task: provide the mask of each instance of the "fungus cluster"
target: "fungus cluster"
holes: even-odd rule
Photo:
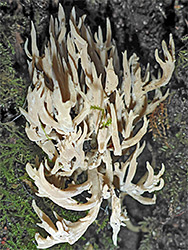
[[[67,221],[54,212],[57,221],[55,226],[47,215],[41,211],[34,201],[32,205],[42,222],[39,226],[46,230],[49,235],[46,239],[37,233],[35,238],[40,249],[45,249],[59,243],[67,242],[72,245],[80,238],[97,217],[102,201],[107,198],[111,203],[111,209],[110,224],[113,231],[113,243],[117,245],[117,236],[121,225],[125,225],[129,220],[123,200],[124,195],[129,195],[143,204],[154,204],[156,200],[155,195],[145,197],[145,193],[151,193],[162,188],[165,183],[161,177],[164,172],[164,164],[158,174],[154,174],[154,170],[148,161],[146,165],[146,173],[137,183],[133,182],[138,163],[137,159],[145,147],[145,142],[140,142],[147,131],[148,123],[147,115],[154,111],[157,106],[168,96],[169,90],[163,95],[160,88],[168,83],[174,70],[175,56],[173,39],[170,34],[169,49],[163,40],[162,45],[164,60],[160,59],[156,48],[155,57],[161,68],[161,72],[158,77],[150,76],[148,64],[143,77],[136,53],[128,59],[126,51],[118,56],[116,45],[111,36],[111,28],[109,19],[106,20],[106,34],[104,38],[101,26],[93,36],[90,29],[84,22],[86,15],[76,18],[75,8],[73,8],[69,19],[69,27],[67,27],[63,6],[59,5],[58,17],[50,19],[49,33],[50,38],[41,56],[37,47],[35,27],[32,22],[31,35],[31,54],[28,49],[28,39],[25,44],[25,50],[28,57],[29,70],[32,80],[32,87],[29,87],[27,98],[28,106],[27,111],[20,109],[27,120],[26,132],[30,140],[35,141],[46,154],[48,159],[37,168],[27,162],[26,169],[28,174],[34,181],[38,189],[37,196],[46,197],[63,208],[76,211],[88,211],[87,215],[75,222]],[[85,202],[80,202],[75,198],[84,192],[91,195]],[[153,97],[148,103],[148,94],[153,90]],[[85,179],[81,184],[79,180],[79,175],[84,175]],[[129,155],[125,161],[120,160],[124,154]]]

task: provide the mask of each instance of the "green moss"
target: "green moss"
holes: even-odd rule
[[[13,63],[12,56],[15,52],[13,47],[6,36],[4,34],[3,38],[4,44],[0,42],[0,76],[1,80],[0,91],[1,92],[0,99],[1,105],[5,105],[9,102],[11,101],[18,104],[18,106],[22,106],[24,102],[25,98],[25,95],[23,95],[23,92],[27,93],[26,92],[26,85],[24,90],[24,86],[22,78],[17,76],[15,69],[13,67]]]
[[[29,179],[25,172],[25,164],[28,162],[34,162],[35,156],[41,152],[35,144],[29,141],[24,131],[24,126],[20,127],[13,122],[6,121],[6,123],[0,123],[0,146],[1,150],[0,159],[0,208],[1,212],[0,225],[1,225],[0,234],[3,240],[0,246],[1,249],[37,249],[33,241],[36,230],[37,217],[34,212],[31,206],[31,202],[34,197],[30,192],[28,187],[23,180]],[[13,105],[18,115],[19,115],[19,106],[23,105],[26,96],[27,86],[14,68],[15,58],[14,39],[12,35],[12,30],[16,24],[14,18],[9,15],[2,17],[2,22],[9,23],[9,30],[6,25],[0,25],[0,77],[1,81],[0,88],[0,98],[1,108],[6,110],[9,104]]]
[[[165,154],[166,162],[166,170],[164,176],[165,185],[163,189],[157,193],[157,204],[154,209],[151,216],[144,218],[144,220],[141,224],[148,228],[148,233],[144,235],[144,237],[141,243],[139,250],[156,250],[165,248],[166,249],[185,249],[183,248],[177,248],[178,244],[185,241],[185,229],[179,225],[181,220],[181,224],[185,223],[186,219],[187,195],[188,171],[188,156],[186,151],[180,149],[188,146],[187,141],[185,137],[184,130],[185,128],[182,123],[178,132],[167,140],[168,145],[172,145],[168,148],[166,148],[165,153],[161,151],[161,155]],[[174,238],[178,236],[178,240],[175,242],[173,242]]]
[[[6,240],[6,244],[1,249],[7,249],[7,247],[11,249],[36,249],[36,248],[32,241],[36,228],[35,224],[37,220],[36,216],[33,212],[31,205],[32,196],[27,189],[27,187],[23,181],[23,179],[28,178],[25,175],[25,168],[24,166],[27,161],[33,160],[37,151],[36,147],[31,148],[31,144],[26,137],[26,135],[16,130],[15,128],[4,125],[1,131],[6,136],[0,140],[1,153],[0,158],[0,186],[1,200],[0,205],[1,215],[0,222],[2,226],[0,233],[1,235],[5,235]]]
[[[103,218],[102,222],[99,222],[99,220],[95,220],[96,225],[97,223],[98,229],[96,230],[97,234],[101,231],[104,230],[104,229],[107,225],[109,221],[109,219],[107,215],[105,218],[104,216],[104,220]]]
[[[176,74],[178,74],[178,70],[180,69],[184,69],[188,67],[188,34],[184,36],[181,39],[184,44],[185,44],[180,50],[178,54],[176,68]]]

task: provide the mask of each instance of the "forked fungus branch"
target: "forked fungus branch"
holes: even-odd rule
[[[113,230],[113,243],[117,245],[117,236],[121,225],[125,225],[129,219],[122,201],[125,193],[143,204],[155,204],[156,196],[146,197],[144,193],[151,193],[162,188],[164,184],[162,177],[165,168],[163,164],[158,174],[154,174],[154,170],[148,161],[146,165],[147,173],[137,184],[133,182],[138,163],[137,159],[146,145],[141,140],[147,131],[148,123],[147,115],[152,112],[168,96],[169,90],[163,95],[160,88],[168,83],[173,72],[175,60],[174,43],[170,34],[169,49],[163,40],[162,45],[164,60],[159,59],[158,50],[155,51],[155,58],[161,68],[161,74],[156,78],[150,75],[148,64],[143,78],[136,53],[128,59],[126,50],[119,58],[115,43],[111,36],[111,28],[109,19],[106,20],[106,36],[104,37],[101,26],[93,36],[90,28],[84,24],[85,15],[79,18],[76,17],[75,8],[73,8],[69,19],[69,28],[67,29],[64,11],[60,4],[57,18],[51,17],[49,30],[50,38],[42,56],[40,56],[36,40],[36,32],[33,23],[31,30],[31,53],[28,49],[28,40],[25,44],[25,50],[29,59],[28,64],[33,86],[29,87],[27,96],[28,106],[27,111],[20,109],[27,120],[26,131],[28,137],[39,145],[53,163],[53,167],[47,159],[37,169],[28,163],[26,167],[27,172],[34,181],[38,189],[38,196],[48,198],[63,208],[78,211],[90,210],[86,216],[73,223],[62,218],[54,212],[57,221],[55,226],[46,214],[41,211],[33,200],[33,207],[42,222],[39,226],[46,230],[49,235],[46,239],[36,233],[36,240],[40,249],[44,249],[59,243],[67,242],[72,245],[80,238],[97,217],[103,199],[111,200],[111,211],[110,224]],[[85,203],[77,201],[74,197],[85,192],[92,194]],[[114,160],[126,153],[130,148],[134,148],[125,162]],[[80,184],[77,177],[81,174],[85,174],[85,181]],[[148,102],[148,95],[149,91],[154,91],[153,99]],[[67,180],[73,180],[73,174],[75,180],[67,186]]]

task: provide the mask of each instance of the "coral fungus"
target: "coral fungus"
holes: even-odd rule
[[[21,113],[27,118],[26,132],[29,138],[38,144],[51,160],[51,165],[46,158],[45,163],[41,163],[38,169],[33,167],[28,162],[26,169],[29,175],[34,181],[38,189],[38,196],[48,198],[58,205],[64,208],[77,211],[89,211],[86,216],[75,222],[66,221],[54,212],[57,221],[55,226],[47,215],[43,213],[33,200],[33,208],[40,218],[42,222],[39,226],[45,229],[50,236],[44,238],[37,233],[36,238],[39,248],[43,249],[62,242],[73,244],[80,238],[97,217],[103,199],[111,199],[111,209],[110,224],[113,230],[113,243],[117,245],[117,236],[121,225],[126,225],[128,218],[123,202],[124,193],[129,195],[143,204],[155,204],[156,196],[145,196],[145,193],[150,193],[161,189],[164,184],[162,177],[165,168],[163,164],[158,174],[154,174],[154,170],[148,161],[146,165],[146,174],[135,184],[133,180],[138,166],[137,159],[146,145],[141,140],[147,131],[148,123],[147,115],[153,112],[158,105],[168,96],[168,91],[163,95],[160,88],[168,83],[173,72],[175,59],[174,52],[174,43],[171,34],[168,51],[166,43],[162,42],[164,60],[160,59],[156,48],[155,57],[163,72],[156,77],[150,77],[149,64],[142,78],[138,57],[134,53],[128,60],[126,51],[118,57],[115,41],[111,37],[111,27],[109,19],[106,20],[106,35],[104,39],[101,26],[93,36],[88,26],[84,23],[85,15],[77,19],[74,7],[72,10],[69,21],[69,28],[67,28],[63,7],[59,5],[58,18],[51,17],[49,31],[50,38],[43,55],[39,54],[36,41],[36,34],[33,22],[31,32],[31,54],[28,49],[28,40],[25,44],[25,50],[29,60],[29,69],[33,86],[29,88],[27,97],[28,105],[27,111],[21,109]],[[84,192],[91,194],[86,202],[78,202],[74,197]],[[116,160],[126,153],[129,152],[129,157],[124,161]],[[154,91],[153,99],[148,102],[148,95],[149,91]],[[78,182],[79,177],[83,172],[86,177],[82,183]],[[86,151],[86,145],[89,145]]]

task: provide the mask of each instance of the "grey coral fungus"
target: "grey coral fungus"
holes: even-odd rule
[[[138,164],[137,159],[145,147],[145,143],[139,143],[147,131],[148,123],[147,115],[153,111],[168,95],[168,91],[163,95],[159,88],[168,84],[173,72],[175,59],[174,44],[171,34],[168,51],[166,43],[162,42],[164,61],[159,58],[158,50],[155,51],[155,57],[162,70],[162,75],[157,78],[150,78],[149,64],[143,77],[141,77],[141,69],[138,62],[139,58],[134,53],[128,60],[126,50],[122,55],[122,67],[119,60],[115,43],[112,39],[110,21],[106,20],[106,37],[104,38],[101,28],[92,36],[91,29],[84,24],[85,15],[77,19],[74,7],[72,10],[69,21],[69,29],[67,29],[64,11],[60,4],[57,18],[51,17],[49,30],[50,38],[41,57],[36,42],[36,34],[33,22],[31,30],[31,54],[28,49],[28,39],[25,44],[25,50],[29,60],[29,71],[32,78],[33,88],[29,87],[27,98],[28,104],[28,110],[20,110],[28,122],[26,126],[26,133],[31,140],[36,142],[53,162],[53,166],[45,159],[45,164],[41,163],[38,169],[34,168],[28,163],[26,169],[30,177],[34,180],[38,190],[37,196],[48,198],[58,205],[64,208],[77,211],[89,210],[88,214],[74,223],[66,220],[55,214],[57,220],[56,225],[37,206],[33,200],[33,208],[40,218],[42,222],[39,226],[45,229],[50,236],[44,238],[37,233],[36,240],[40,249],[44,249],[59,243],[67,242],[72,245],[82,236],[89,226],[96,218],[103,199],[111,199],[112,209],[110,224],[113,230],[113,243],[117,245],[117,236],[121,225],[125,225],[129,219],[125,209],[122,205],[124,194],[128,194],[138,201],[144,204],[155,204],[156,196],[150,198],[142,195],[147,192],[151,193],[162,188],[164,184],[162,177],[164,170],[164,164],[156,176],[152,167],[148,161],[146,165],[147,173],[136,185],[133,181]],[[119,162],[115,156],[122,156],[130,147],[134,147],[134,151],[125,162]],[[86,191],[92,195],[85,203],[78,202],[74,197]],[[81,184],[77,184],[77,176],[84,172],[88,178]],[[74,175],[75,181],[68,185],[62,185],[64,179],[70,179]],[[148,103],[148,91],[155,91],[153,99]],[[85,143],[92,145],[92,149],[84,150]],[[142,127],[136,128],[136,134],[134,129],[138,123],[142,123]],[[120,195],[116,194],[115,189],[119,189]]]

